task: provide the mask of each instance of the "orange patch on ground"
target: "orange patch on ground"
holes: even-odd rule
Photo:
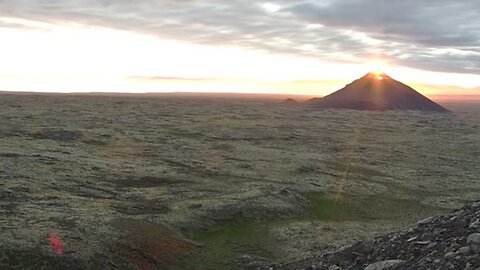
[[[170,265],[174,263],[178,255],[195,249],[196,245],[188,241],[177,233],[161,225],[149,223],[143,221],[132,219],[123,218],[114,220],[113,226],[121,232],[123,236],[114,248],[114,253],[118,256],[127,261],[136,265],[139,269],[152,270],[158,269],[158,265]]]

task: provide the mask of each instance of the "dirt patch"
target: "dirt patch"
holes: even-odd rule
[[[150,223],[134,219],[120,218],[114,220],[112,225],[120,233],[122,237],[113,248],[113,253],[121,260],[134,265],[140,269],[149,270],[157,269],[161,266],[169,265],[173,264],[179,255],[196,249],[196,245],[183,238],[182,236],[162,225]]]

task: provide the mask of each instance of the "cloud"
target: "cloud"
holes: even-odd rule
[[[369,34],[373,37],[403,43],[410,43],[427,46],[469,46],[476,43],[478,47],[480,28],[478,24],[480,5],[479,1],[456,1],[438,0],[434,1],[420,0],[387,1],[381,0],[368,0],[362,1],[348,0],[346,1],[335,1],[329,6],[318,6],[312,3],[305,3],[294,6],[288,9],[305,21],[320,23],[333,27],[354,29]]]
[[[0,16],[20,18],[55,23],[75,23],[99,26],[151,34],[164,38],[176,39],[202,44],[231,45],[277,52],[309,56],[332,61],[363,62],[374,56],[385,58],[390,62],[406,66],[428,70],[480,74],[480,2],[475,0],[434,0],[407,0],[397,1],[375,0],[285,0],[281,1],[235,0],[224,1],[216,0],[138,0],[134,1],[120,0],[76,0],[72,1],[46,0],[0,0]]]
[[[221,80],[221,78],[203,78],[205,77],[200,78],[180,77],[159,76],[131,76],[126,78],[129,80],[152,81],[152,82],[159,81],[179,81],[200,82],[216,80]]]

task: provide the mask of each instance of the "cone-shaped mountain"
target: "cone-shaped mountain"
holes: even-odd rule
[[[386,74],[378,73],[369,73],[362,77],[352,82],[342,89],[322,98],[316,98],[306,102],[309,106],[317,108],[332,108],[381,111],[386,110],[414,110],[425,111],[448,112],[448,110],[424,96],[410,87],[400,82],[393,79]]]

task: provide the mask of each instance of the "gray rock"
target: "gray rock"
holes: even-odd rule
[[[251,255],[243,255],[233,259],[230,263],[233,269],[239,269],[244,270],[257,269],[266,268],[275,263],[265,258],[260,257]]]
[[[447,253],[446,253],[444,257],[447,259],[453,258],[458,254],[455,252],[449,252]]]
[[[418,222],[417,221],[417,225],[424,225],[430,223],[433,219],[435,217],[429,217],[427,218],[426,218]]]
[[[466,247],[462,247],[459,249],[457,251],[458,254],[467,255],[469,254],[471,250],[470,248],[465,246]]]
[[[469,228],[480,228],[480,220],[478,219],[477,219],[469,225]]]
[[[476,253],[480,253],[480,233],[472,233],[474,234],[470,234],[467,238],[467,243],[470,247],[472,252]]]
[[[381,261],[373,263],[369,265],[364,269],[366,270],[383,270],[406,262],[403,260],[384,260],[386,261]]]
[[[467,238],[467,244],[476,245],[480,245],[480,233],[472,233],[474,234],[470,234]]]

